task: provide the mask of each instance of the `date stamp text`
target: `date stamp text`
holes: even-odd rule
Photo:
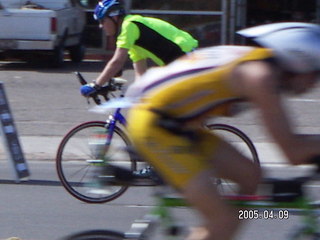
[[[238,212],[238,216],[239,220],[252,220],[259,219],[266,220],[273,219],[284,220],[289,219],[289,212],[290,211],[281,209],[277,210],[269,209],[264,210],[252,209],[248,209],[244,210],[239,210]]]

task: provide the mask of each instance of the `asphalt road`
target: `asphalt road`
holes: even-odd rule
[[[132,188],[120,198],[108,204],[96,205],[85,204],[71,197],[60,185],[55,172],[54,162],[55,152],[59,142],[68,129],[84,121],[93,120],[104,120],[106,116],[89,113],[86,100],[79,95],[79,84],[73,72],[80,71],[89,79],[93,79],[104,66],[102,62],[85,62],[78,65],[67,62],[63,69],[51,69],[44,66],[19,63],[0,62],[0,81],[4,82],[10,105],[31,172],[30,180],[25,183],[16,184],[12,180],[12,170],[2,147],[0,147],[0,239],[17,236],[24,240],[55,240],[69,233],[87,229],[109,228],[124,231],[128,229],[132,220],[140,217],[148,211],[153,203],[151,195],[153,189],[147,188]],[[305,168],[289,168],[285,166],[281,154],[274,149],[271,141],[261,127],[255,111],[249,111],[234,119],[218,119],[217,121],[231,124],[236,126],[247,133],[257,146],[262,162],[268,169],[267,174],[274,176],[301,175]],[[287,103],[297,127],[298,131],[309,133],[320,132],[319,108],[320,90],[318,87],[315,91],[299,98],[290,98]],[[289,220],[262,220],[250,221],[243,229],[238,239],[258,239],[265,240],[282,239],[298,221],[298,217],[291,215]],[[198,221],[193,212],[182,210],[181,216],[191,222]],[[124,74],[125,78],[132,80],[133,74],[131,70],[127,70]]]

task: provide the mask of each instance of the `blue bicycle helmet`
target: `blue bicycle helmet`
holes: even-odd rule
[[[98,3],[96,7],[93,15],[95,20],[100,20],[107,16],[110,17],[121,15],[125,15],[125,11],[121,3],[117,0],[103,0]]]

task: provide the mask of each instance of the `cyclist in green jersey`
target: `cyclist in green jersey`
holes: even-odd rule
[[[128,55],[133,62],[136,80],[147,70],[147,59],[151,59],[157,65],[162,66],[167,64],[186,53],[191,51],[198,46],[198,41],[193,38],[190,34],[174,26],[169,23],[159,19],[137,15],[126,15],[124,9],[118,0],[104,0],[97,5],[94,14],[94,18],[99,21],[101,26],[105,32],[107,36],[114,36],[118,35],[117,39],[115,52],[112,58],[107,64],[102,72],[94,82],[83,86],[80,92],[85,96],[89,96],[106,83],[109,79],[113,77],[121,70],[127,59]]]

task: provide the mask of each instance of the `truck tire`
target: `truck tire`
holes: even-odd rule
[[[63,45],[59,45],[61,46],[57,46],[53,51],[53,54],[51,60],[51,66],[54,67],[61,67],[63,65],[64,61],[64,49]]]
[[[72,62],[79,63],[83,60],[85,53],[85,48],[84,44],[80,43],[77,45],[73,46],[68,49],[69,51],[70,57],[72,61]]]

